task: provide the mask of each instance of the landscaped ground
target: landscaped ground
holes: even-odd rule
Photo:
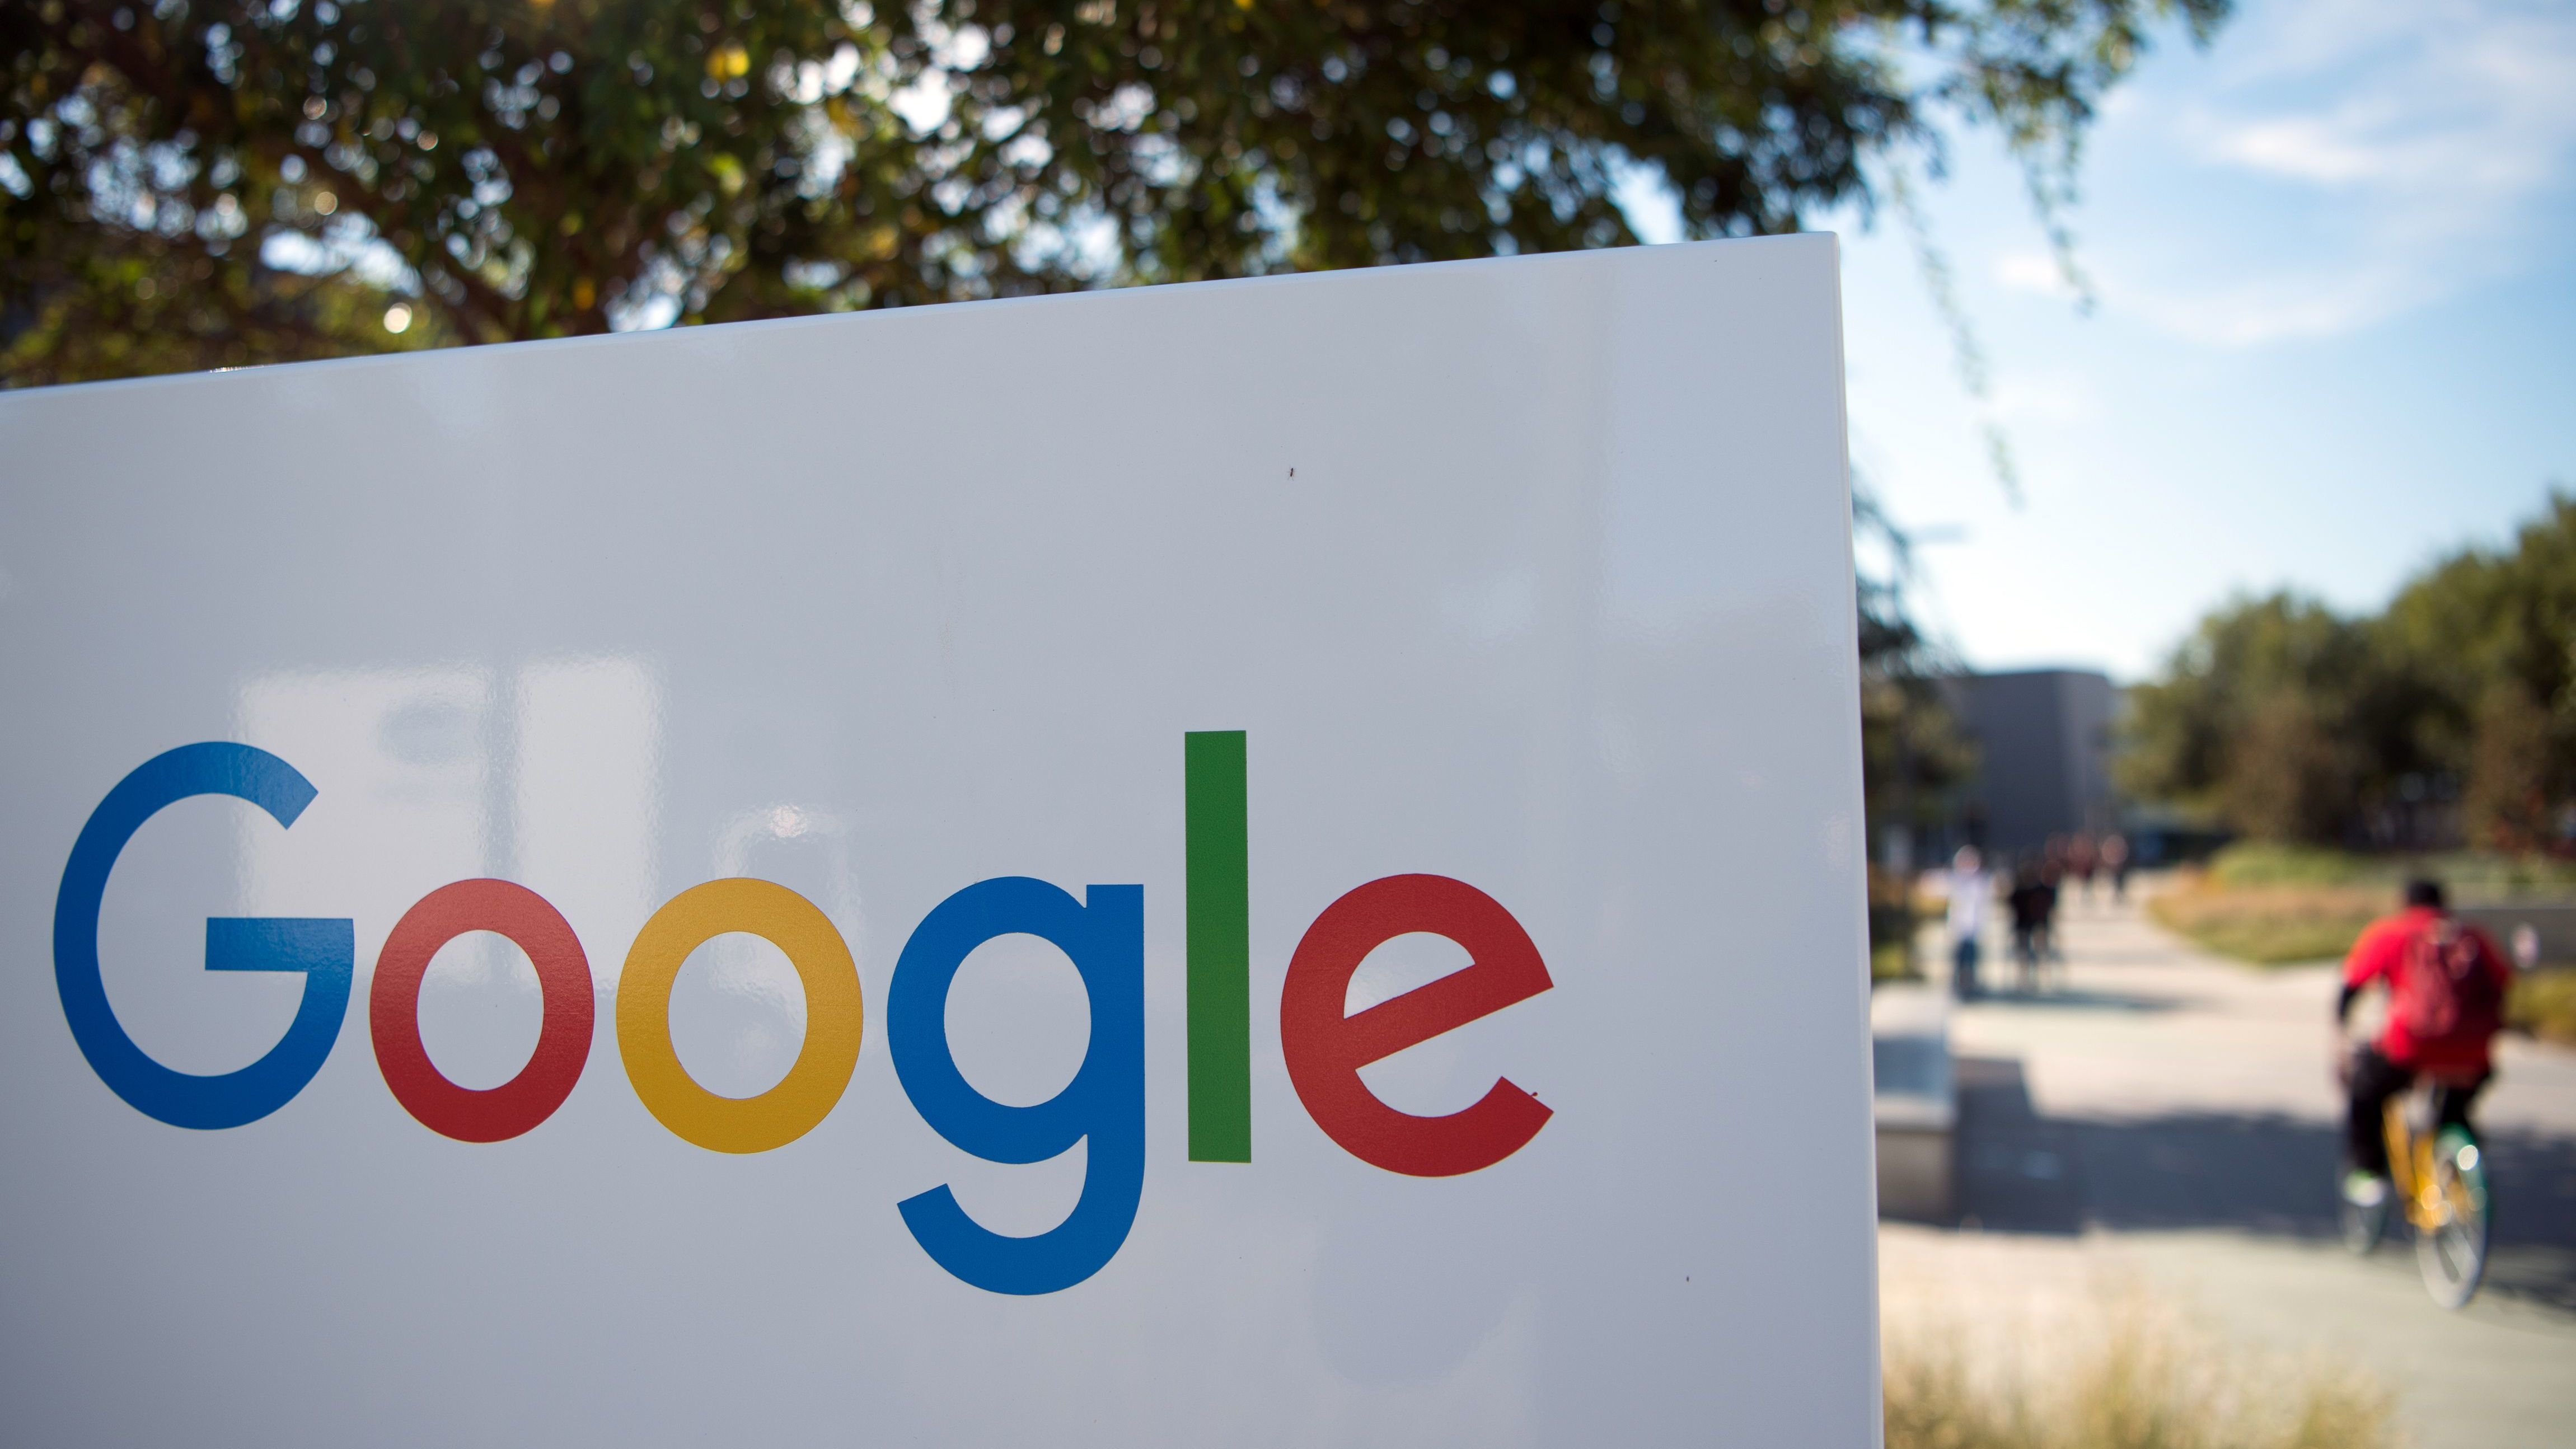
[[[2383,1379],[2350,1364],[2250,1348],[2191,1316],[2174,1298],[2137,1281],[2100,1276],[2039,1298],[2014,1300],[2003,1319],[1980,1315],[1979,1294],[1963,1300],[1952,1283],[1936,1299],[1912,1284],[1888,1297],[1883,1350],[1886,1449],[2391,1449],[2399,1443],[2395,1395]]]
[[[2428,1449],[2564,1446],[2576,1417],[2576,1052],[2514,1037],[2499,1046],[2499,1078],[2480,1106],[2500,1194],[2491,1285],[2460,1314],[2433,1305],[2402,1240],[2356,1261],[2337,1242],[2333,1192],[2341,1107],[2329,1072],[2328,1031],[2336,975],[2319,964],[2254,970],[2199,953],[2126,908],[2076,895],[2066,908],[2067,969],[2038,996],[2002,995],[1957,1009],[1950,1020],[1961,1090],[1959,1214],[1940,1224],[1886,1223],[1881,1232],[1882,1312],[1888,1335],[1891,1446],[2372,1445],[2383,1394],[2399,1441]],[[2114,1351],[2141,1365],[2130,1381],[2104,1375]]]
[[[2213,954],[2263,966],[2341,958],[2367,922],[2396,908],[2405,877],[2420,872],[2442,880],[2462,903],[2548,899],[2576,901],[2576,864],[2465,853],[2415,860],[2290,847],[2239,845],[2222,852],[2207,868],[2182,872],[2148,903],[2153,921]],[[2576,963],[2558,963],[2518,978],[2506,1012],[2511,1025],[2546,1039],[2576,1045]]]
[[[2206,872],[2181,881],[2151,902],[2150,911],[2157,923],[2216,954],[2256,964],[2278,964],[2341,957],[2368,922],[2392,909],[2394,893],[2386,888],[2319,884],[2232,885]]]
[[[2576,1047],[2576,968],[2558,967],[2531,971],[2518,979],[2507,1002],[2508,1024],[2542,1039]]]

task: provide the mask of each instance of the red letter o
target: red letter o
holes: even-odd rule
[[[571,927],[547,901],[527,888],[501,880],[475,879],[448,884],[422,898],[397,923],[380,953],[371,988],[369,1024],[380,1069],[395,1097],[420,1123],[448,1137],[471,1142],[495,1142],[521,1135],[548,1118],[568,1096],[583,1070],[593,1037],[595,1001],[587,960]],[[529,1061],[512,1080],[489,1090],[464,1089],[446,1078],[430,1060],[418,1031],[417,1006],[423,978],[434,953],[458,935],[487,930],[508,938],[524,952],[539,976],[542,1006],[541,1034]]]

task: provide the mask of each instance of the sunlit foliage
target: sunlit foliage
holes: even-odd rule
[[[2144,798],[2182,804],[2262,839],[2415,847],[2461,843],[2512,850],[2567,845],[2576,815],[2576,498],[2555,496],[2507,549],[2467,549],[2416,576],[2377,618],[2345,618],[2322,603],[2285,594],[2234,603],[2208,615],[2156,680],[2136,689],[2122,769],[2124,785]]]
[[[1633,238],[1614,194],[1632,171],[1668,182],[1693,235],[1787,231],[1824,206],[1871,195],[1876,164],[1929,159],[1943,118],[1992,127],[2026,159],[2044,212],[2062,200],[2084,122],[2166,16],[2206,34],[2227,0],[1609,0],[1605,3],[1385,3],[1381,0],[928,0],[917,6],[771,0],[14,0],[0,7],[0,378],[15,384],[1070,288],[1616,244]]]

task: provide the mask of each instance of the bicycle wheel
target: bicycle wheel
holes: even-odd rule
[[[2446,1126],[2435,1137],[2431,1166],[2437,1203],[2435,1224],[2417,1232],[2418,1265],[2430,1294],[2443,1308],[2457,1310],[2467,1303],[2480,1286],[2487,1257],[2490,1199],[2483,1153],[2472,1134],[2457,1126]]]

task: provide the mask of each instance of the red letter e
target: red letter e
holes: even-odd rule
[[[1439,875],[1409,874],[1370,881],[1333,902],[1307,929],[1289,964],[1281,1004],[1282,1047],[1288,1073],[1306,1109],[1328,1136],[1354,1155],[1385,1170],[1422,1177],[1456,1176],[1491,1166],[1524,1146],[1552,1114],[1550,1109],[1502,1078],[1478,1102],[1454,1114],[1427,1118],[1397,1111],[1373,1096],[1357,1069],[1550,989],[1552,982],[1533,942],[1507,909],[1474,887]],[[1419,932],[1444,936],[1468,950],[1470,966],[1351,1016],[1344,1015],[1348,983],[1358,966],[1376,947],[1397,936]]]

